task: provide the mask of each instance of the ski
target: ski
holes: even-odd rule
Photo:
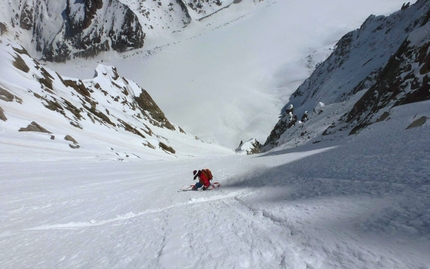
[[[185,185],[181,187],[178,191],[178,192],[185,191],[190,191],[194,190],[192,188],[195,186],[193,185]]]
[[[185,191],[204,191],[202,190],[204,189],[200,188],[196,190],[193,190],[194,185],[185,185],[181,187],[178,191],[178,192]],[[218,188],[222,185],[218,182],[214,182],[205,190],[211,190],[217,188]]]

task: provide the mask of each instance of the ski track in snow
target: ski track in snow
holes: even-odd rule
[[[41,230],[64,229],[69,229],[85,227],[98,226],[108,224],[114,222],[127,220],[138,217],[143,215],[163,212],[170,209],[183,206],[214,201],[224,199],[229,199],[234,198],[242,194],[242,191],[238,191],[222,195],[218,195],[209,197],[195,198],[191,198],[190,201],[183,203],[171,205],[167,207],[163,208],[155,209],[149,209],[145,211],[136,213],[132,212],[127,213],[123,215],[119,215],[114,218],[106,220],[97,220],[93,219],[86,222],[72,222],[64,224],[60,224],[44,225],[37,227],[29,228],[24,230],[32,231],[33,230]]]

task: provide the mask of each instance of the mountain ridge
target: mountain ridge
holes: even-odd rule
[[[50,134],[45,137],[53,140],[59,135],[66,137],[71,148],[76,149],[90,146],[92,136],[100,140],[101,148],[113,148],[116,143],[122,144],[125,140],[137,150],[134,156],[143,156],[140,154],[181,156],[191,154],[180,150],[182,144],[187,143],[203,147],[212,147],[195,136],[186,133],[183,129],[169,121],[148,92],[132,81],[120,76],[115,67],[99,64],[96,69],[94,78],[84,80],[65,77],[43,66],[32,58],[24,48],[0,36],[1,56],[1,66],[5,73],[0,82],[0,99],[2,130],[16,139],[24,135],[17,132],[30,131]],[[116,141],[104,140],[104,133],[118,133]],[[34,146],[31,141],[22,137],[24,146]],[[43,142],[49,144],[48,139]],[[30,133],[24,136],[32,136]]]

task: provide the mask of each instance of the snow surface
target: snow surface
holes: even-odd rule
[[[169,161],[128,159],[122,162],[102,159],[98,156],[86,157],[60,150],[43,151],[3,144],[0,156],[1,181],[0,198],[0,263],[2,268],[368,268],[430,268],[430,147],[430,125],[404,130],[419,114],[428,113],[429,101],[416,105],[397,107],[391,120],[379,123],[347,141],[310,145],[288,150],[273,151],[264,155],[213,155],[209,151],[205,157]],[[215,180],[221,183],[221,188],[204,192],[176,192],[183,185],[192,184],[192,170],[205,167],[211,168]]]
[[[28,268],[354,268],[379,269],[430,268],[430,146],[429,101],[394,108],[389,120],[378,123],[346,140],[310,144],[292,149],[279,148],[263,155],[246,156],[201,145],[200,154],[174,159],[148,155],[143,158],[114,158],[101,147],[108,141],[113,144],[119,143],[114,134],[104,134],[102,143],[96,136],[90,140],[95,145],[82,151],[43,145],[44,134],[27,136],[39,147],[32,147],[8,133],[7,122],[0,121],[0,268]],[[316,32],[296,47],[286,47],[253,34],[269,32],[261,23],[289,18],[286,7],[294,3],[279,1],[216,30],[164,47],[151,56],[138,54],[122,59],[115,58],[103,60],[118,67],[118,72],[147,89],[174,124],[187,125],[188,129],[201,130],[201,120],[228,117],[233,123],[211,126],[220,133],[216,139],[231,144],[231,134],[246,134],[245,130],[257,129],[252,135],[270,132],[291,86],[305,77],[307,60],[301,53],[330,43],[344,26],[338,24],[345,19],[363,21],[359,14],[369,13],[372,8],[383,10],[401,6],[401,1],[377,1],[333,2],[333,12],[339,8],[338,21],[332,13],[332,27],[324,31],[323,20],[318,22],[322,28],[313,28]],[[204,192],[176,192],[181,186],[192,184],[192,170],[206,167],[211,169],[221,188]],[[96,63],[77,61],[64,66],[52,65],[72,77],[79,73],[87,78],[94,73]],[[207,103],[212,105],[203,113],[194,96],[200,90],[208,95]],[[411,123],[422,116],[428,119],[423,126],[405,130]],[[137,151],[123,140],[119,152]],[[274,116],[273,123],[264,122],[267,128],[249,120],[255,118],[263,121]],[[305,1],[314,9],[302,9],[319,11],[319,1]],[[251,49],[247,52],[241,42],[252,42]],[[249,55],[258,54],[260,49],[263,56],[259,61]],[[303,61],[304,66],[296,69],[291,64]],[[287,30],[283,36],[271,35],[287,42]],[[301,27],[295,29],[292,37],[299,37]],[[273,27],[281,31],[284,24],[278,22]],[[236,127],[240,118],[248,125]],[[362,8],[350,8],[352,2]],[[207,25],[211,30],[219,26]]]

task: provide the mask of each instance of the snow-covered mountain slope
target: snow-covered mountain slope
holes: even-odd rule
[[[292,94],[289,103],[285,106],[278,122],[265,143],[266,150],[288,142],[292,145],[296,145],[312,139],[316,142],[345,134],[355,134],[361,129],[373,123],[390,119],[390,110],[396,106],[430,99],[429,50],[430,38],[430,3],[424,0],[420,0],[413,5],[405,4],[401,10],[387,17],[381,16],[370,16],[363,24],[360,29],[348,33],[337,43],[336,48],[328,59],[318,66],[311,76]],[[308,115],[305,124],[300,120],[306,111]],[[425,119],[430,117],[430,111],[421,116]]]
[[[153,41],[158,38],[168,35],[173,32],[180,31],[194,20],[200,20],[209,15],[222,10],[233,4],[233,0],[229,1],[212,0],[208,1],[181,1],[160,0],[154,1],[118,0],[53,1],[47,0],[19,0],[17,1],[1,1],[0,6],[0,24],[2,34],[25,47],[33,57],[50,61],[63,62],[76,57],[84,58],[93,57],[104,51],[113,51],[122,52],[143,47],[146,39]]]
[[[222,148],[206,144],[196,137],[186,133],[179,127],[169,121],[148,93],[132,81],[120,76],[114,66],[99,65],[96,69],[94,79],[81,80],[65,77],[46,68],[30,57],[22,47],[0,37],[1,64],[0,85],[0,126],[2,133],[1,146],[17,146],[17,151],[21,151],[20,147],[41,149],[48,148],[60,148],[65,151],[91,152],[95,151],[109,156],[117,154],[119,158],[143,158],[147,155],[164,156],[186,156],[196,154],[189,150],[191,145],[197,148],[210,148],[215,151],[228,152]],[[187,151],[181,150],[185,144]]]

